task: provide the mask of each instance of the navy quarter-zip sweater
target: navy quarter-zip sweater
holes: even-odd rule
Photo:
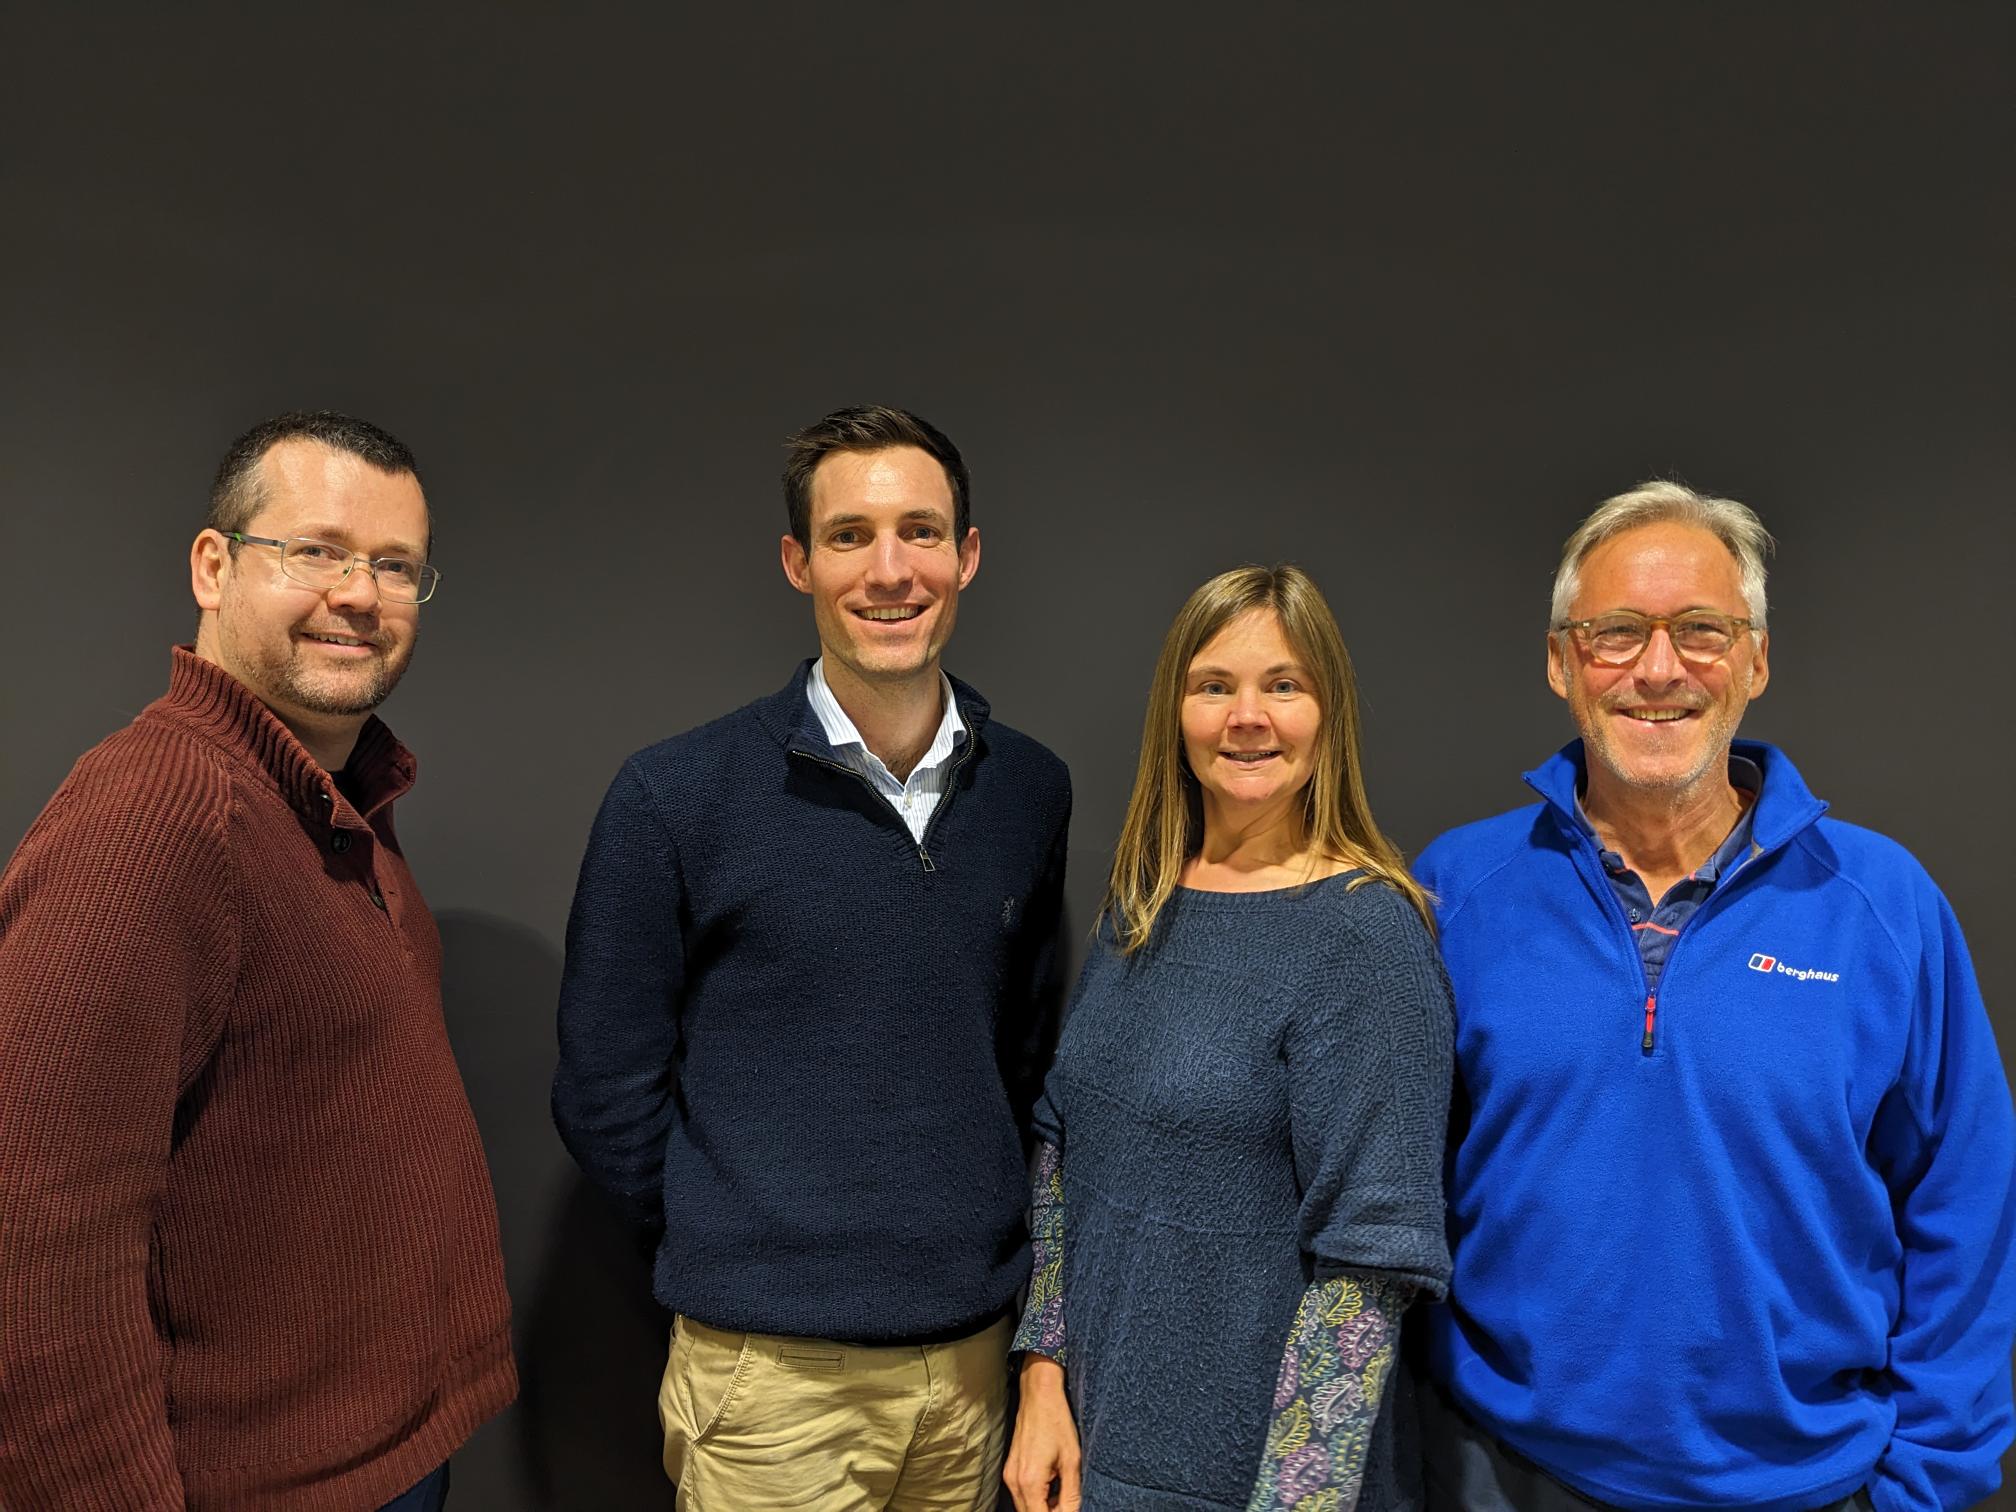
[[[1543,802],[1444,834],[1421,855],[1415,874],[1438,895],[1442,950],[1455,992],[1458,1130],[1448,1172],[1454,1274],[1448,1304],[1429,1312],[1431,1368],[1461,1407],[1503,1443],[1581,1493],[1617,1507],[1792,1512],[1834,1502],[1867,1485],[1878,1512],[1970,1507],[1992,1492],[2011,1432],[2010,1349],[2016,1309],[2016,1118],[1986,1013],[1953,910],[1919,864],[1890,839],[1829,817],[1782,751],[1741,740],[1732,749],[1762,769],[1749,857],[1728,869],[1681,928],[1658,984],[1649,1046],[1646,973],[1593,838],[1573,810],[1584,758],[1578,741],[1527,777]]]
[[[631,756],[613,782],[593,828],[569,922],[553,1105],[560,1134],[586,1173],[646,1224],[662,1224],[654,1287],[663,1305],[715,1327],[871,1343],[970,1332],[1006,1307],[1028,1276],[1024,1128],[1040,1083],[1055,1001],[1054,965],[1071,798],[1066,767],[1040,744],[989,720],[986,701],[954,679],[954,696],[970,735],[920,844],[883,797],[834,754],[805,698],[806,662],[781,692]]]

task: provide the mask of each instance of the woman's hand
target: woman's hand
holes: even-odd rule
[[[1002,1474],[1018,1512],[1076,1512],[1081,1503],[1079,1441],[1064,1388],[1064,1370],[1044,1355],[1025,1355],[1020,1376],[1020,1400],[1011,1444]]]

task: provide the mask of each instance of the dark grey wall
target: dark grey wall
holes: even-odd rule
[[[1326,586],[1359,660],[1375,805],[1404,845],[1524,797],[1515,777],[1568,733],[1541,676],[1546,589],[1557,542],[1595,499],[1662,469],[1756,503],[1778,535],[1773,685],[1746,728],[1790,747],[1837,813],[1903,838],[1952,894],[2011,1049],[2006,661],[2016,216],[2010,201],[2012,12],[2005,6],[1215,8],[1204,13],[808,5],[725,14],[473,6],[397,22],[336,10],[235,24],[187,7],[119,20],[13,16],[0,106],[1,520],[12,622],[0,836],[12,843],[76,755],[160,691],[168,646],[192,625],[183,562],[217,453],[253,418],[298,404],[355,409],[408,438],[427,467],[446,579],[413,674],[386,713],[424,763],[401,828],[447,937],[452,1025],[494,1160],[528,1372],[527,1399],[457,1464],[476,1508],[653,1506],[656,1337],[638,1260],[575,1181],[545,1122],[551,1003],[572,873],[599,792],[628,750],[774,688],[811,645],[809,614],[775,567],[779,439],[834,404],[887,399],[946,426],[973,461],[985,556],[950,662],[1074,769],[1073,910],[1088,920],[1123,802],[1153,649],[1189,587],[1240,559],[1296,558]]]

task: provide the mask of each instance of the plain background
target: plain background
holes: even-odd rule
[[[424,766],[400,827],[447,939],[450,1021],[494,1164],[527,1382],[523,1401],[457,1459],[457,1504],[477,1509],[659,1505],[652,1393],[663,1342],[639,1257],[575,1177],[546,1120],[553,995],[572,876],[600,792],[628,751],[777,688],[812,646],[809,610],[776,568],[781,438],[838,404],[891,401],[931,416],[968,454],[985,553],[947,663],[1073,768],[1072,916],[1089,922],[1126,795],[1152,655],[1176,606],[1203,577],[1242,560],[1299,560],[1327,590],[1358,661],[1374,807],[1410,852],[1443,828],[1524,801],[1517,778],[1569,735],[1542,677],[1546,595],[1557,544],[1594,501],[1656,473],[1752,501],[1782,542],[1772,582],[1773,680],[1745,732],[1786,744],[1835,813],[1903,839],[1951,894],[2010,1052],[2008,608],[2016,264],[2010,6],[1935,6],[944,8],[907,5],[707,8],[170,9],[10,16],[0,103],[0,502],[11,622],[0,834],[11,845],[77,755],[161,691],[169,643],[192,632],[185,560],[215,461],[238,430],[285,407],[342,407],[391,427],[421,455],[445,579],[412,674],[385,712]]]

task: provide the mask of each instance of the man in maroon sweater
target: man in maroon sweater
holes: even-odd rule
[[[11,1512],[135,1509],[436,1509],[445,1495],[447,1456],[516,1393],[495,1209],[484,1156],[442,1021],[438,935],[399,850],[391,805],[414,781],[414,760],[371,713],[404,672],[433,583],[427,508],[409,451],[375,426],[324,412],[283,416],[250,431],[225,458],[190,563],[200,623],[195,648],[175,648],[168,693],[82,758],[23,840],[0,882],[0,1503]]]

